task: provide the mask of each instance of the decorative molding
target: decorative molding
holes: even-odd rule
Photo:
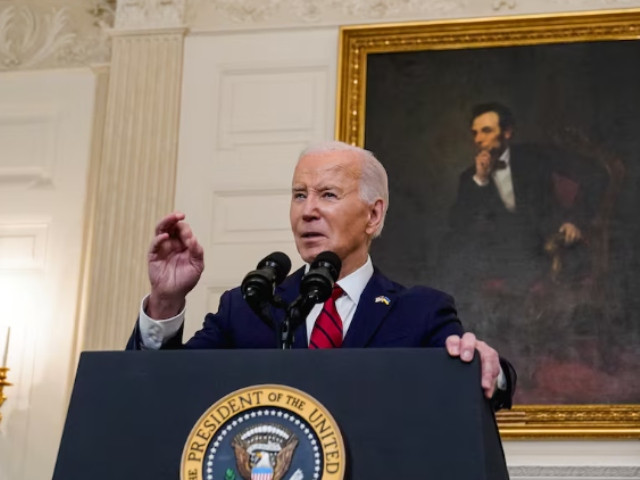
[[[494,0],[492,4],[492,6],[493,10],[498,11],[502,9],[503,8],[507,8],[511,10],[515,8],[517,4],[516,0]]]
[[[0,271],[8,269],[14,270],[39,269],[44,268],[45,251],[47,234],[49,225],[44,223],[28,224],[13,223],[11,224],[0,224]]]
[[[565,478],[572,479],[582,478],[591,479],[640,479],[640,466],[513,466],[508,468],[510,476],[513,480],[535,478],[541,478],[546,480],[553,479],[561,479]]]
[[[108,61],[110,54],[110,44],[107,32],[113,21],[112,0],[68,1],[56,0],[44,5],[34,0],[28,2],[13,0],[0,6],[0,70],[22,70],[26,69],[71,67]]]
[[[444,15],[463,12],[469,4],[469,0],[193,0],[188,3],[186,17],[189,24],[197,24],[204,11],[214,25],[228,28],[229,23],[239,26],[272,24],[318,24],[330,21],[338,24],[356,22],[361,23],[370,20],[380,20],[386,18],[410,17],[422,14],[429,15]]]
[[[598,9],[621,8],[639,5],[636,0],[551,0],[551,4],[557,6],[564,8],[570,7],[575,8],[588,8]]]
[[[116,30],[128,30],[170,28],[180,27],[184,25],[184,17],[186,0],[120,0],[117,7],[115,25]]]
[[[216,219],[213,223],[212,245],[249,243],[254,245],[259,244],[278,242],[287,243],[291,238],[291,233],[288,215],[282,214],[264,216],[264,212],[288,212],[291,194],[289,188],[280,189],[264,190],[266,189],[216,191],[213,196],[213,214]],[[259,202],[262,208],[257,213],[253,207]]]
[[[260,0],[187,0],[185,19],[192,32],[222,31],[251,29],[304,27],[309,25],[326,26],[338,26],[371,23],[380,23],[404,21],[417,21],[479,17],[491,17],[497,15],[544,13],[551,13],[572,10],[592,10],[626,8],[640,5],[640,0],[493,0],[481,1],[459,0]]]
[[[224,150],[231,150],[241,145],[260,145],[275,143],[299,143],[303,145],[316,138],[322,137],[326,115],[325,95],[330,81],[327,67],[323,65],[297,65],[285,64],[281,65],[264,63],[260,65],[236,66],[232,69],[222,69],[220,73],[220,104],[218,117],[219,135],[219,149]]]
[[[51,185],[57,149],[56,142],[56,129],[58,121],[58,113],[55,108],[45,105],[22,106],[2,104],[0,118],[0,142],[3,146],[3,155],[0,159],[0,189],[4,190],[8,188],[36,188]]]

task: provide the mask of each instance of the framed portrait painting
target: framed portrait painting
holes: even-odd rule
[[[489,343],[514,364],[519,374],[514,409],[497,417],[505,437],[640,437],[640,105],[640,10],[514,17],[342,28],[341,33],[340,72],[336,137],[372,150],[387,168],[390,185],[390,213],[382,236],[373,243],[371,254],[382,271],[407,285],[426,284],[453,294],[464,326]]]

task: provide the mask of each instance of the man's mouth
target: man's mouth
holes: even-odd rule
[[[301,237],[307,239],[311,239],[318,238],[323,236],[321,233],[317,232],[306,232],[302,234]]]

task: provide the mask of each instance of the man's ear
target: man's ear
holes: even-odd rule
[[[373,204],[369,205],[369,220],[367,224],[366,231],[367,235],[373,235],[378,229],[383,219],[384,205],[384,201],[379,197]]]
[[[513,130],[512,128],[508,128],[504,130],[504,137],[506,140],[510,140],[512,138],[513,134]]]

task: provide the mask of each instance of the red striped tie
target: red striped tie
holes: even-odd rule
[[[342,296],[344,292],[338,284],[334,284],[333,290],[330,298],[324,303],[323,308],[316,320],[311,336],[309,344],[309,348],[315,349],[324,348],[336,348],[341,346],[343,338],[343,329],[342,320],[337,311],[335,304],[335,300]]]

